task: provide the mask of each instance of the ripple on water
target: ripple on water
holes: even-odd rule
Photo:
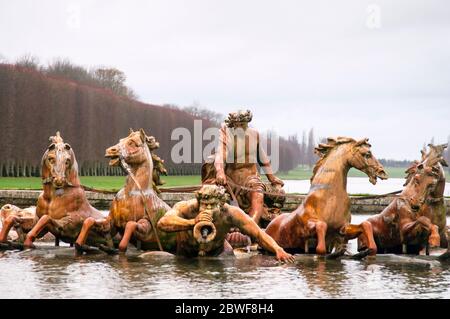
[[[294,265],[280,265],[270,256],[256,256],[244,259],[183,259],[179,258],[159,260],[155,259],[145,260],[129,257],[98,255],[74,257],[70,251],[61,256],[57,254],[30,254],[15,252],[0,253],[0,266],[3,276],[0,277],[0,298],[172,298],[176,299],[187,298],[343,298],[450,298],[450,264],[400,262],[398,258],[385,258],[373,261],[354,261],[350,260],[330,261],[307,257],[299,259]]]

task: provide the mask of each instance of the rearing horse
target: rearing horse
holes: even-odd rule
[[[425,149],[421,150],[422,157],[421,162],[417,161],[406,171],[407,175],[407,179],[405,186],[409,183],[412,178],[417,174],[420,165],[425,166],[430,166],[435,167],[435,171],[438,175],[438,179],[436,187],[430,192],[428,197],[420,210],[419,215],[421,215],[429,218],[433,224],[438,226],[439,230],[441,248],[448,248],[448,243],[446,233],[447,219],[446,221],[447,208],[444,200],[444,196],[446,184],[446,179],[444,167],[448,167],[448,164],[444,158],[444,151],[448,146],[447,144],[437,145],[429,144],[429,152]]]
[[[36,214],[39,220],[28,233],[24,242],[24,246],[32,248],[34,240],[48,232],[52,233],[56,238],[68,243],[73,244],[77,237],[85,219],[90,217],[95,218],[101,218],[102,214],[90,205],[85,196],[85,192],[81,186],[78,174],[78,166],[73,149],[70,145],[64,142],[58,131],[56,135],[50,138],[51,144],[43,155],[42,162],[42,175],[43,191],[38,199],[36,210]],[[95,240],[106,242],[105,237],[101,236]]]
[[[126,185],[115,195],[108,217],[104,219],[87,218],[76,242],[76,247],[79,252],[89,248],[84,245],[92,232],[97,232],[97,229],[109,229],[111,236],[118,234],[123,235],[118,247],[121,252],[125,252],[130,241],[146,250],[153,250],[158,249],[157,243],[159,238],[164,250],[174,250],[176,246],[176,235],[163,232],[154,228],[160,217],[170,210],[170,206],[160,199],[153,188],[153,161],[149,146],[152,141],[151,137],[147,136],[143,129],[135,132],[131,130],[129,136],[120,140],[119,143],[107,149],[105,156],[110,159],[110,166],[126,165],[130,170],[126,180]]]
[[[399,196],[392,201],[392,203],[379,214],[371,217],[367,221],[371,223],[373,229],[373,233],[378,249],[385,253],[411,253],[418,254],[422,249],[426,248],[429,254],[429,247],[440,246],[439,228],[431,222],[431,217],[422,215],[421,212],[429,196],[436,188],[438,184],[439,174],[439,169],[436,165],[438,158],[433,161],[427,161],[429,166],[423,163],[418,164],[415,168],[415,173],[409,178],[406,186]],[[359,249],[366,249],[366,242],[365,238],[359,238],[358,243]]]
[[[351,138],[339,137],[337,139],[329,138],[327,144],[321,144],[314,150],[321,157],[314,168],[310,191],[304,202],[292,214],[283,214],[274,219],[267,227],[266,232],[276,240],[279,245],[283,248],[307,253],[315,248],[316,253],[322,255],[330,253],[335,246],[339,255],[344,254],[346,244],[349,240],[357,237],[362,234],[366,237],[369,243],[367,253],[376,254],[376,245],[373,238],[371,225],[367,222],[357,225],[351,225],[350,199],[347,193],[347,176],[350,169],[355,168],[367,174],[372,184],[376,184],[378,178],[387,180],[387,175],[383,167],[373,155],[367,139],[357,141]]]

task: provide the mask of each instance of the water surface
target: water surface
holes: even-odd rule
[[[0,268],[2,272],[0,279],[0,298],[201,298],[398,298],[450,298],[450,263],[441,263],[432,258],[414,258],[390,256],[379,256],[375,259],[360,261],[348,260],[330,261],[310,256],[298,257],[296,264],[282,265],[269,256],[239,254],[237,258],[221,259],[188,259],[154,256],[147,259],[137,258],[138,252],[131,250],[127,256],[108,256],[103,254],[75,257],[73,249],[68,247],[54,248],[49,244],[37,243],[38,249],[32,252],[9,251],[0,253]],[[360,222],[366,216],[354,216],[354,223]],[[355,242],[351,242],[349,249],[355,252]]]
[[[395,178],[391,178],[387,180],[378,180],[377,184],[373,185],[370,183],[368,178],[353,177],[348,179],[347,190],[349,194],[373,194],[375,195],[384,194],[401,190],[404,188],[405,179]],[[285,184],[284,188],[287,193],[296,193],[305,194],[309,192],[310,186],[310,180],[284,180]],[[446,183],[445,196],[450,196],[450,183]]]

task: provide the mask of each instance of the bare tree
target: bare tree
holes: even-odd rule
[[[85,85],[94,79],[86,69],[72,64],[66,60],[59,60],[49,65],[49,69],[32,72],[6,64],[0,64],[0,113],[4,120],[0,142],[0,176],[37,176],[40,171],[40,161],[43,151],[47,145],[48,137],[59,131],[75,150],[81,175],[114,175],[121,174],[120,169],[110,168],[104,158],[104,150],[128,133],[129,128],[144,128],[147,134],[153,135],[162,144],[157,154],[165,160],[169,174],[176,175],[184,174],[195,175],[200,173],[202,163],[187,163],[177,164],[171,161],[171,150],[176,141],[171,141],[171,133],[174,128],[184,127],[193,132],[195,117],[174,107],[166,108],[153,105],[138,103],[130,99],[118,99],[117,95],[98,89],[99,85]],[[286,171],[293,169],[298,165],[297,157],[299,146],[295,137],[286,139],[280,138],[280,168]],[[209,120],[201,118],[204,130],[216,125]],[[215,118],[210,113],[201,111],[196,114]],[[71,83],[64,79],[76,79]]]
[[[194,116],[195,117],[206,119],[218,125],[222,122],[223,122],[224,118],[225,118],[223,114],[201,107],[198,103],[199,102],[194,102],[193,106],[184,107],[183,110],[188,113]]]
[[[126,77],[123,72],[115,68],[107,68],[103,67],[91,70],[91,71],[87,68],[74,64],[65,58],[58,58],[48,65],[48,66],[44,71],[47,75],[61,77],[75,81],[80,83],[109,89],[118,95],[127,97],[134,100],[138,100],[138,96],[133,89],[128,87],[125,85]]]
[[[73,80],[84,84],[93,85],[97,84],[95,80],[87,69],[83,67],[74,64],[65,58],[55,58],[53,62],[49,64],[45,71],[46,74],[52,76],[63,77],[67,79]]]
[[[99,68],[94,71],[94,75],[97,80],[101,83],[103,87],[111,89],[115,93],[122,96],[127,96],[127,89],[125,84],[126,78],[125,73],[115,68]]]
[[[126,92],[127,97],[133,100],[139,100],[139,95],[132,89],[128,87],[127,88],[127,94]]]
[[[16,66],[24,67],[25,68],[37,70],[40,68],[40,63],[39,58],[33,55],[29,54],[25,54],[17,59],[15,63]]]
[[[93,76],[99,83],[103,87],[112,90],[116,94],[121,96],[125,96],[131,99],[138,100],[138,95],[134,91],[134,90],[126,86],[125,81],[126,83],[126,76],[124,72],[116,68],[108,68],[102,67],[97,69],[93,71]]]
[[[307,165],[308,161],[307,156],[307,142],[306,131],[303,131],[302,137],[301,150],[301,164],[303,165]]]

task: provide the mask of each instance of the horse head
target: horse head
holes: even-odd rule
[[[51,144],[48,147],[42,158],[42,176],[44,184],[50,184],[57,189],[61,189],[70,186],[78,186],[78,167],[73,149],[69,144],[65,143],[58,131],[55,136],[50,137]]]
[[[405,194],[407,194],[409,202],[413,211],[417,212],[421,209],[423,204],[425,204],[428,197],[436,188],[438,184],[440,177],[440,172],[439,168],[434,165],[429,166],[425,163],[419,163],[415,168],[415,173],[410,178],[409,182],[406,186],[406,190]],[[433,164],[433,161],[428,163]]]
[[[105,157],[110,159],[109,165],[114,166],[118,166],[123,161],[132,167],[138,167],[148,162],[152,171],[153,167],[152,158],[150,151],[150,147],[157,148],[159,145],[152,136],[147,136],[144,130],[134,131],[130,128],[130,134],[126,137],[119,140],[119,143],[106,149]]]
[[[377,179],[385,180],[389,177],[383,166],[373,154],[371,150],[371,145],[368,139],[366,138],[351,144],[351,151],[352,155],[349,160],[349,165],[363,172],[368,175],[370,181],[374,186],[377,182]]]
[[[328,138],[327,143],[320,144],[314,151],[321,157],[314,170],[316,174],[318,170],[333,151],[346,161],[346,166],[353,167],[367,174],[372,184],[376,185],[378,177],[383,180],[388,179],[388,176],[380,162],[376,159],[371,150],[371,146],[368,141],[368,139],[357,141],[351,138],[345,137],[340,137],[336,138]]]
[[[418,172],[419,170],[418,168],[420,165],[430,167],[434,167],[436,172],[439,174],[438,185],[434,191],[430,193],[433,197],[442,197],[445,189],[445,172],[443,167],[448,167],[448,163],[446,161],[444,157],[444,152],[448,145],[448,144],[437,145],[429,144],[429,150],[425,149],[421,150],[422,157],[420,161],[414,161],[412,165],[407,169],[405,173],[407,174],[406,179],[404,186],[408,185],[410,182]]]

